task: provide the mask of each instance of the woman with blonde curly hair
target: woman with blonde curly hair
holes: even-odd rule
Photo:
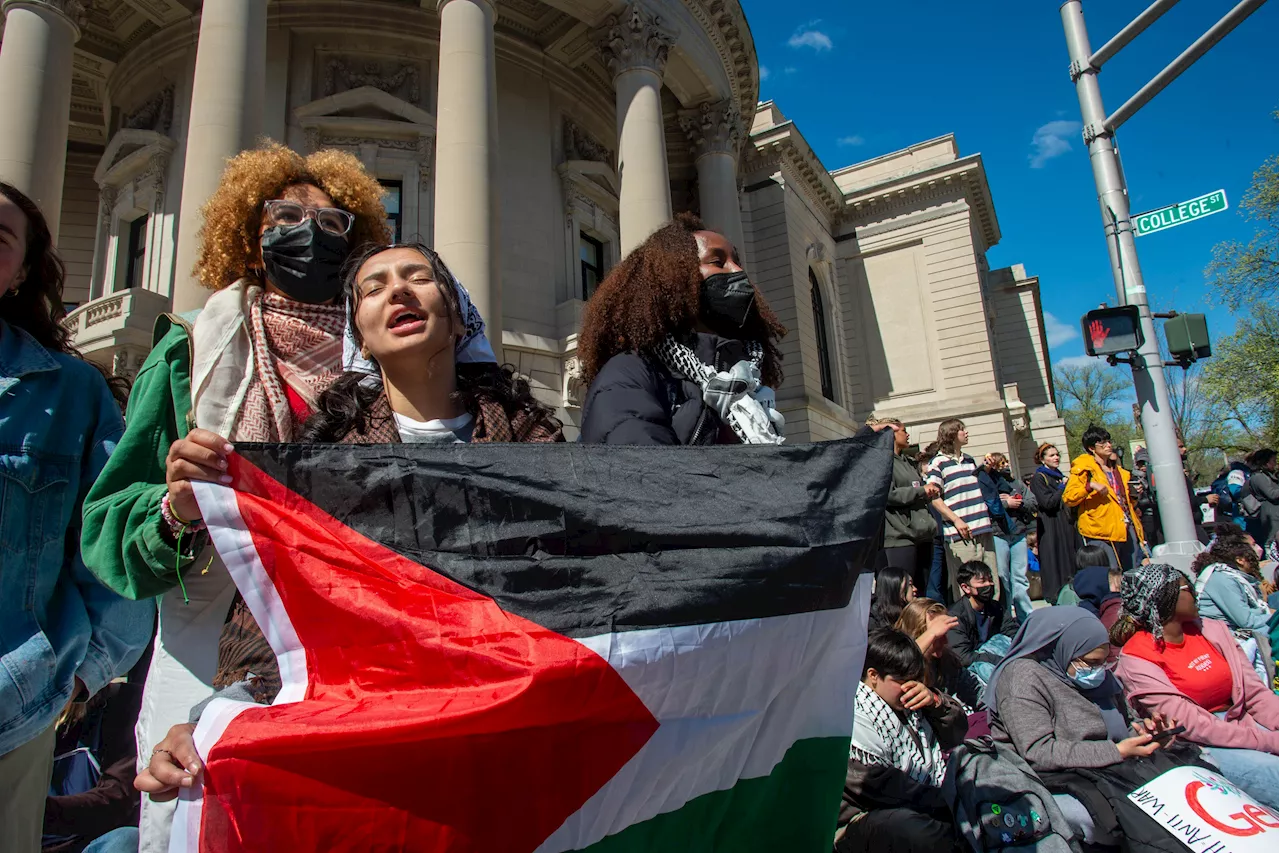
[[[781,380],[780,357],[775,344],[786,332],[741,267],[736,248],[721,234],[709,230],[691,214],[681,214],[654,233],[614,269],[588,302],[577,350],[589,388],[584,405],[582,440],[588,443],[659,445],[733,443],[782,443],[783,418],[774,406],[772,386]]]
[[[166,315],[157,322],[154,348],[137,375],[129,404],[127,430],[84,504],[83,548],[86,563],[106,586],[129,598],[159,597],[159,629],[138,728],[142,756],[218,686],[236,683],[252,672],[261,691],[279,687],[276,660],[208,541],[191,487],[191,480],[225,481],[226,458],[237,441],[291,441],[314,410],[320,395],[340,374],[345,311],[340,302],[342,266],[355,245],[388,240],[380,186],[351,154],[324,150],[305,157],[272,142],[230,159],[219,187],[204,207],[196,277],[213,292],[202,310],[181,317]],[[142,822],[142,850],[166,846],[172,811],[146,802]]]

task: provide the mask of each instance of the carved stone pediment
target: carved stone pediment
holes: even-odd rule
[[[172,123],[175,88],[172,84],[152,96],[131,112],[122,117],[121,129],[137,129],[154,131],[161,134],[167,134]]]
[[[321,84],[319,90],[325,97],[362,88],[373,88],[414,105],[422,103],[424,88],[424,72],[417,64],[399,60],[374,57],[330,56],[323,60]]]
[[[594,161],[570,160],[556,168],[561,177],[566,205],[570,207],[578,204],[597,209],[610,218],[617,218],[619,206],[620,184],[616,174],[609,164]]]
[[[94,174],[95,182],[102,188],[119,188],[142,177],[153,178],[162,183],[169,159],[175,147],[174,141],[163,134],[151,130],[123,129],[116,133],[106,147]]]
[[[325,139],[335,139],[400,142],[390,147],[417,148],[420,140],[426,140],[427,149],[435,135],[435,119],[429,112],[370,85],[324,97],[295,109],[294,116],[304,129],[314,149]]]
[[[615,161],[615,153],[599,142],[570,118],[565,117],[563,124],[565,160],[595,161],[612,165]]]

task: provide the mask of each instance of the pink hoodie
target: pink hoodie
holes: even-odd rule
[[[1232,681],[1232,702],[1224,721],[1198,705],[1174,687],[1165,672],[1157,665],[1130,654],[1121,654],[1115,672],[1124,685],[1126,697],[1134,707],[1144,714],[1159,713],[1186,727],[1185,739],[1199,745],[1249,749],[1275,754],[1280,753],[1280,698],[1267,688],[1249,664],[1227,626],[1218,620],[1202,619],[1202,634],[1225,658],[1230,668]]]

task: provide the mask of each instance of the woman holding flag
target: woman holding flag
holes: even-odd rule
[[[510,366],[499,366],[485,332],[484,322],[465,290],[434,251],[420,243],[368,245],[351,260],[345,286],[346,335],[345,372],[318,398],[316,412],[301,429],[300,442],[386,443],[563,442],[562,428],[548,407],[535,400],[527,382],[514,376]],[[194,724],[174,725],[134,783],[158,802],[174,798],[180,788],[191,788],[203,765],[193,740]],[[228,697],[271,701],[245,672],[240,672],[241,681],[227,687]],[[255,635],[260,656],[272,654],[260,631]]]
[[[388,238],[380,186],[350,154],[329,150],[304,157],[273,142],[230,159],[220,185],[205,207],[196,277],[213,292],[202,310],[182,317],[165,315],[157,323],[154,348],[139,372],[130,398],[128,428],[85,502],[82,545],[87,566],[110,588],[132,599],[159,597],[159,629],[139,720],[139,755],[147,755],[173,724],[187,720],[191,707],[251,669],[266,690],[279,679],[273,655],[254,656],[256,627],[220,560],[208,545],[189,480],[221,480],[233,441],[291,441],[317,404],[319,396],[340,374],[345,311],[337,299],[341,291],[340,269],[354,245]],[[141,851],[167,850],[171,811],[143,802]]]

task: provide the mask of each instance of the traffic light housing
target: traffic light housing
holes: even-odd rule
[[[1170,354],[1175,361],[1182,363],[1188,363],[1211,356],[1210,341],[1205,314],[1179,314],[1164,323],[1164,333]]]
[[[1091,356],[1109,356],[1138,350],[1144,342],[1137,306],[1121,306],[1094,309],[1082,317],[1081,323],[1086,353]]]

